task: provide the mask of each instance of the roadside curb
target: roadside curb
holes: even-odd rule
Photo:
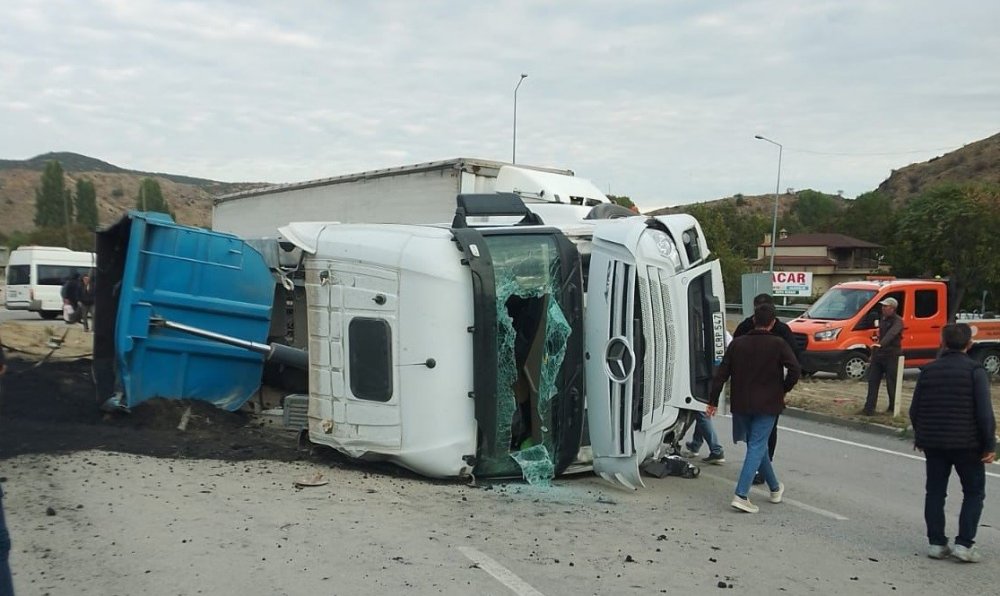
[[[881,424],[845,419],[830,415],[818,413],[794,407],[786,407],[782,414],[783,415],[815,422],[850,428],[854,430],[898,438],[905,438],[905,430]]]

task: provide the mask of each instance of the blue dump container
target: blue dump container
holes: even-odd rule
[[[230,411],[240,408],[260,386],[264,360],[263,355],[178,331],[151,325],[151,321],[159,318],[254,342],[265,342],[269,329],[275,283],[262,255],[235,236],[179,225],[162,213],[131,212],[119,222],[97,234],[97,270],[95,278],[94,370],[98,404],[114,397],[127,408],[153,398],[203,400]]]

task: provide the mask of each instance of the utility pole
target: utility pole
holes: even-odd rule
[[[512,164],[516,163],[516,142],[517,120],[517,92],[522,82],[529,75],[522,73],[514,91],[513,112],[513,133],[512,156]]]

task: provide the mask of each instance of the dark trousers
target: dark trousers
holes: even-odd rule
[[[93,310],[93,304],[86,304],[81,302],[77,304],[75,315],[75,318],[82,323],[85,331],[89,331],[89,321],[92,316]]]
[[[935,545],[947,545],[947,538],[945,534],[945,514],[944,510],[949,478],[953,466],[962,485],[963,497],[959,520],[959,532],[955,539],[956,544],[968,547],[973,545],[984,504],[985,494],[985,465],[981,460],[982,454],[976,451],[964,450],[938,450],[931,449],[925,450],[926,464],[926,492],[924,513],[929,543]]]
[[[771,431],[768,441],[768,450],[769,460],[773,461],[775,451],[777,442],[777,434],[778,422],[780,418],[780,415],[776,417],[775,424]]]
[[[3,506],[2,489],[0,489],[0,596],[13,596],[12,576],[9,564],[9,555],[11,544],[9,534],[7,528],[3,510]]]
[[[873,413],[877,407],[878,393],[884,375],[889,397],[889,411],[894,406],[898,360],[901,353],[897,350],[889,350],[879,349],[873,356],[869,364],[868,373],[868,389],[866,401],[864,408],[866,412]]]

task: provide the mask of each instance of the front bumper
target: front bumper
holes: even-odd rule
[[[834,350],[816,351],[806,350],[800,354],[800,363],[803,370],[813,372],[825,372],[838,373],[840,364],[849,352],[848,350]]]

